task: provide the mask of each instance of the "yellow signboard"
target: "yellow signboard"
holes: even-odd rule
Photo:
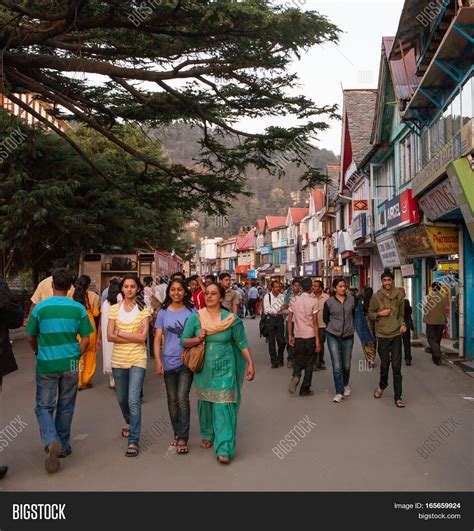
[[[443,262],[437,264],[437,270],[438,272],[451,271],[459,271],[459,262]]]
[[[459,254],[459,244],[458,229],[454,227],[445,227],[431,226],[427,228],[428,236],[436,255],[448,255]]]

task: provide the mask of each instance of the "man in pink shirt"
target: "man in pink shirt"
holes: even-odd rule
[[[301,373],[304,369],[304,378],[300,390],[300,396],[310,396],[314,394],[311,388],[313,369],[317,353],[320,349],[318,318],[319,305],[317,300],[310,295],[312,288],[312,283],[311,279],[305,278],[301,283],[303,293],[291,303],[289,309],[288,326],[289,344],[294,347],[294,357],[293,376],[290,385],[288,389],[291,394],[295,393],[301,378]]]

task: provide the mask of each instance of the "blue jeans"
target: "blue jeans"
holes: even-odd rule
[[[141,426],[141,399],[144,380],[145,379],[146,369],[139,367],[133,366],[129,369],[115,368],[111,368],[115,382],[117,399],[122,412],[125,423],[130,424],[130,433],[128,439],[128,444],[138,444],[140,438]]]
[[[61,443],[61,452],[65,452],[71,450],[70,441],[70,434],[77,393],[78,381],[78,370],[43,374],[36,374],[36,403],[35,412],[38,420],[42,442],[46,446],[52,442],[59,440]]]
[[[189,395],[193,379],[193,373],[186,366],[182,366],[174,370],[165,371],[164,376],[167,394],[167,400],[170,417],[173,427],[174,434],[178,440],[188,441],[189,437],[190,417],[190,406]]]
[[[346,338],[341,338],[328,333],[327,334],[327,343],[330,353],[332,364],[334,381],[336,389],[336,394],[344,394],[344,388],[349,384],[352,352],[354,340],[353,336]]]

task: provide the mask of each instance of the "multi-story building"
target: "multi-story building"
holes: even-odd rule
[[[209,274],[218,275],[220,271],[220,267],[217,248],[218,244],[222,239],[221,237],[217,237],[213,238],[201,238],[199,252],[196,258],[197,262],[197,269],[200,275],[205,275]]]
[[[261,233],[265,237],[259,240],[259,246],[262,242],[264,245],[257,248],[260,258],[261,265],[258,270],[258,277],[269,279],[275,276],[280,277],[281,268],[280,265],[284,260],[285,270],[286,273],[286,257],[287,235],[286,216],[266,216],[264,226]]]
[[[286,278],[290,279],[295,276],[299,276],[302,263],[302,258],[301,254],[302,250],[302,220],[308,216],[309,210],[308,208],[289,207],[286,220],[288,248],[287,246],[287,263]]]
[[[219,269],[221,273],[225,272],[230,274],[234,280],[236,278],[235,271],[237,264],[237,252],[235,247],[237,236],[232,236],[223,239],[217,243],[217,254],[219,261]]]
[[[390,55],[390,61],[403,60],[410,53],[414,54],[418,83],[400,109],[402,120],[413,132],[399,147],[399,175],[401,183],[411,187],[411,194],[421,211],[421,223],[396,234],[400,253],[407,262],[404,267],[420,284],[415,304],[418,331],[425,332],[421,314],[422,300],[433,280],[442,282],[450,295],[446,348],[457,349],[460,355],[474,360],[474,298],[466,295],[465,287],[474,286],[474,154],[473,129],[474,81],[473,77],[474,51],[472,32],[474,21],[474,4],[472,0],[447,0],[435,6],[424,0],[416,3],[421,16],[412,18],[413,2],[406,1],[402,13],[397,34]],[[393,209],[387,209],[387,221],[398,218],[397,204]],[[400,216],[405,215],[403,202],[399,202]]]
[[[304,249],[302,257],[303,275],[308,276],[322,278],[322,262],[320,265],[319,260],[323,260],[323,240],[322,223],[318,220],[318,215],[324,204],[324,189],[313,189],[309,195],[309,204],[308,213],[304,223],[305,232],[302,232],[302,245]]]
[[[236,239],[235,248],[237,255],[237,262],[236,269],[237,279],[241,282],[248,278],[256,278],[256,272],[255,268],[256,258],[256,239],[255,235],[256,229],[253,228],[246,233],[241,232]]]

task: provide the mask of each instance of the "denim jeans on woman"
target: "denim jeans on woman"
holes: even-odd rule
[[[130,434],[128,438],[128,444],[136,444],[139,442],[141,429],[141,399],[146,370],[140,367],[133,366],[129,369],[117,368],[112,368],[113,376],[115,380],[116,394],[125,422],[130,425]]]
[[[78,381],[78,370],[43,374],[36,373],[36,404],[35,411],[39,425],[42,442],[45,447],[54,441],[61,440],[61,452],[66,452],[71,449],[70,442],[70,433],[77,393]]]
[[[333,370],[333,374],[336,390],[336,394],[344,395],[344,388],[349,384],[351,364],[351,359],[354,340],[354,336],[350,336],[345,338],[337,337],[327,332],[327,343],[331,358]]]
[[[193,379],[193,374],[185,365],[173,370],[165,371],[164,376],[167,394],[167,400],[170,417],[173,427],[175,437],[179,440],[188,441],[189,436],[190,416],[190,409],[189,394]]]

